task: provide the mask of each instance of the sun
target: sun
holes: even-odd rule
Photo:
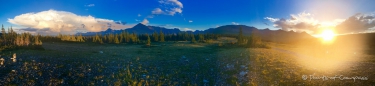
[[[335,35],[334,31],[330,29],[325,29],[325,31],[324,29],[320,35],[321,38],[325,41],[330,41],[334,39]]]

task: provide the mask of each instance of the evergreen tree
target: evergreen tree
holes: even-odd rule
[[[151,45],[151,40],[148,34],[147,36],[147,40],[146,45],[149,46]]]
[[[160,42],[165,42],[165,39],[164,34],[161,29],[160,34]]]
[[[190,38],[188,33],[187,32],[183,32],[184,35],[183,36],[184,41],[185,41],[189,40],[187,39]]]
[[[4,28],[2,24],[1,34],[2,32],[2,40],[5,45],[6,43],[6,33]]]
[[[114,40],[115,45],[116,44],[119,44],[120,42],[118,38],[118,35],[116,35],[113,40]]]
[[[155,42],[159,41],[158,38],[159,38],[157,32],[154,32],[152,36],[153,36]]]
[[[122,43],[124,38],[123,33],[122,33],[118,36],[120,36],[120,38],[119,42]]]
[[[131,42],[133,43],[137,43],[138,41],[137,35],[134,33],[133,33],[130,38],[131,38]]]
[[[101,38],[103,38],[101,34],[98,38],[100,44],[104,44],[103,39]]]
[[[130,41],[129,33],[127,31],[125,34],[125,40],[128,44]]]
[[[244,42],[242,31],[242,27],[240,27],[239,32],[238,38],[238,42],[237,43],[241,45],[241,44],[245,43]]]
[[[40,39],[38,38],[40,37],[39,32],[34,38],[34,45],[42,45],[42,43]]]
[[[191,41],[192,43],[196,43],[195,36],[193,35],[191,35]]]
[[[201,34],[199,34],[199,42],[203,42],[205,40],[203,35]]]
[[[96,34],[93,38],[92,42],[99,42],[99,36],[96,32]]]
[[[74,36],[76,35],[71,35],[70,38],[69,42],[70,41],[77,41],[76,37]]]
[[[257,31],[252,31],[251,36],[250,34],[250,38],[249,36],[248,39],[247,46],[250,47],[259,47],[257,46],[261,45],[261,38],[259,37],[258,36],[256,32]]]
[[[77,38],[77,41],[80,42],[85,42],[81,33]]]
[[[102,38],[104,39],[101,41],[106,42],[107,42],[108,38],[107,40],[107,35],[104,35]]]
[[[16,36],[17,34],[12,28],[12,27],[11,25],[10,31],[11,32],[7,34],[10,34],[11,39],[10,40],[10,44],[13,44]]]

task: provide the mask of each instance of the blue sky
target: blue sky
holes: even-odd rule
[[[111,28],[120,29],[124,29],[132,26],[138,23],[143,22],[148,25],[159,26],[170,28],[179,28],[183,30],[202,30],[224,25],[239,24],[243,25],[254,26],[260,29],[269,28],[274,30],[286,28],[276,20],[280,20],[283,18],[289,20],[293,14],[298,20],[293,22],[303,22],[313,25],[311,26],[319,25],[323,22],[336,22],[333,24],[327,24],[333,26],[338,25],[346,19],[358,13],[368,14],[372,14],[375,10],[374,0],[290,0],[0,0],[1,3],[0,8],[0,23],[7,27],[13,26],[17,29],[32,28],[39,30],[49,28],[50,32],[56,32],[63,31],[71,33],[81,30],[84,31],[96,31],[105,30],[108,26],[105,25],[111,24]],[[54,16],[48,19],[56,20],[52,24],[49,20],[47,21],[28,17],[31,16],[36,16],[43,17],[49,14],[58,14],[57,18]],[[97,20],[96,23],[86,23],[91,21],[86,18],[90,15],[95,20]],[[68,15],[69,14],[75,14],[68,18],[66,16],[62,18],[58,16]],[[126,24],[120,24],[115,27],[118,21],[126,22]],[[55,23],[58,19],[64,22],[64,23],[59,22]],[[101,29],[93,29],[96,25]],[[73,19],[86,19],[88,20],[75,20]],[[24,16],[21,18],[15,18],[18,16]],[[161,9],[161,11],[156,12],[157,9]],[[288,30],[299,30],[298,28]],[[22,15],[27,13],[31,15]],[[36,30],[27,30],[31,32]],[[48,12],[50,13],[39,13],[42,12]],[[89,26],[94,27],[89,29]],[[67,28],[70,24],[71,27]],[[41,21],[44,21],[43,25]],[[104,26],[99,24],[105,24]]]

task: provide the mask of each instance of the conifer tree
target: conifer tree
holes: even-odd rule
[[[107,40],[107,35],[104,35],[102,38],[104,39],[101,41],[106,42],[107,42],[108,38]]]
[[[161,29],[160,34],[160,42],[165,42],[165,39],[164,34]]]
[[[153,36],[155,42],[159,41],[158,38],[159,38],[157,32],[154,32],[152,36]]]
[[[122,32],[119,36],[120,36],[120,38],[119,42],[122,43],[124,40],[123,41],[124,37]]]
[[[70,38],[69,42],[70,41],[77,41],[76,37],[74,36],[76,35],[71,35]]]
[[[260,45],[262,41],[261,40],[261,39],[258,35],[256,31],[252,31],[251,36],[250,34],[250,38],[249,36],[248,39],[247,46],[252,47],[256,47]]]
[[[101,34],[98,38],[100,44],[104,44],[103,39],[101,38],[103,38]]]
[[[77,38],[76,40],[79,42],[85,42],[81,33]]]
[[[38,38],[40,37],[39,32],[34,38],[34,45],[42,45],[42,43],[40,39]]]
[[[97,34],[93,37],[92,42],[98,42],[99,41],[99,37],[97,33],[95,33]]]
[[[147,40],[146,45],[149,46],[151,45],[151,40],[148,34],[147,36]]]
[[[199,34],[199,42],[203,42],[204,40],[204,36],[201,34]]]
[[[7,44],[6,43],[6,33],[4,28],[2,24],[2,29],[1,30],[3,43]]]
[[[193,35],[195,34],[191,35],[191,41],[192,43],[196,43],[195,36]]]
[[[119,44],[120,42],[117,35],[116,35],[113,40],[114,40],[115,45],[116,44]]]
[[[238,38],[238,42],[237,43],[241,45],[241,44],[245,43],[244,42],[242,31],[242,27],[240,27],[239,32]]]

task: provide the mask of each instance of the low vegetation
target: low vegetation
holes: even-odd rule
[[[69,35],[60,34],[56,36],[52,36],[24,33],[16,34],[11,27],[8,33],[2,30],[1,39],[1,49],[0,56],[2,63],[0,66],[0,86],[19,85],[110,85],[120,86],[122,85],[157,86],[184,85],[205,86],[221,85],[228,86],[299,85],[364,85],[375,84],[372,79],[375,74],[373,69],[375,60],[373,55],[369,55],[365,53],[352,53],[355,51],[342,51],[338,52],[313,56],[317,53],[309,53],[311,50],[316,51],[332,51],[321,47],[317,50],[311,49],[315,46],[299,46],[288,44],[282,44],[262,41],[257,32],[253,32],[250,36],[243,36],[241,28],[237,36],[232,36],[213,34],[195,34],[184,32],[173,34],[165,34],[161,31],[150,34],[140,34],[124,32],[117,34],[97,34],[93,36]],[[328,76],[340,75],[349,76],[365,76],[369,78],[368,80],[305,80],[301,77],[305,75]],[[325,57],[333,57],[336,55],[347,56],[342,58],[322,58]],[[321,61],[326,61],[335,62],[341,64],[328,64]],[[330,67],[335,66],[334,70],[329,70],[324,67]],[[12,61],[16,54],[16,61]],[[354,55],[357,58],[349,58]]]

